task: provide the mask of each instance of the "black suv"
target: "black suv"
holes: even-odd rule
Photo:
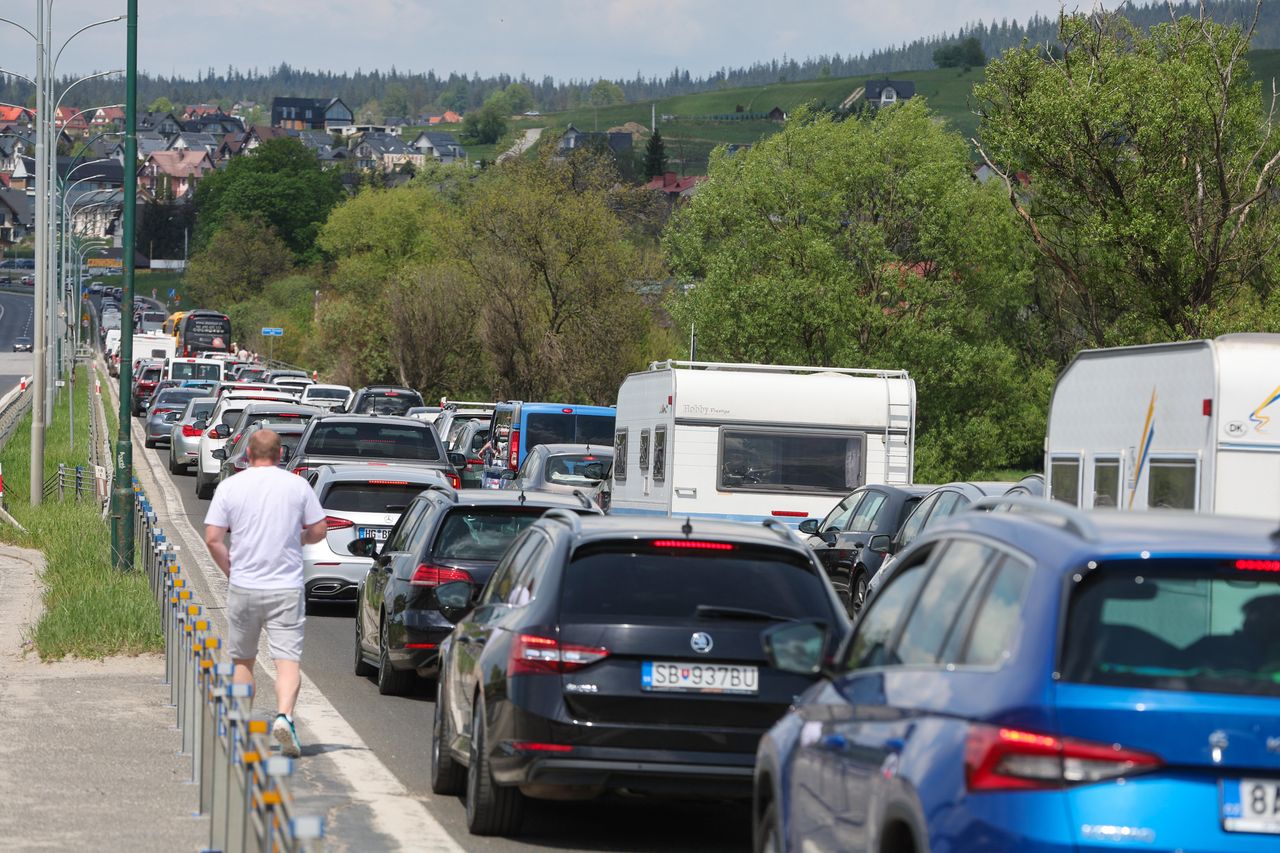
[[[467,825],[474,835],[511,834],[520,828],[524,798],[585,798],[620,789],[642,794],[749,798],[758,740],[817,677],[786,673],[769,665],[761,641],[761,628],[794,620],[814,620],[828,627],[826,654],[832,654],[849,629],[844,609],[812,552],[775,521],[761,526],[676,519],[588,518],[563,510],[551,510],[512,542],[473,607],[471,583],[453,581],[435,588],[444,615],[459,622],[442,647],[432,746],[432,789],[440,794],[465,792]]]
[[[343,412],[353,414],[406,415],[411,408],[425,406],[420,392],[406,387],[385,385],[364,386],[356,391],[350,403]]]
[[[550,509],[563,508],[585,514],[600,515],[600,509],[585,496],[534,494],[523,496],[509,491],[455,490],[440,486],[428,488],[413,500],[381,546],[374,539],[357,539],[348,549],[376,559],[358,588],[355,627],[355,671],[358,676],[372,675],[376,667],[379,693],[398,694],[410,691],[416,676],[429,677],[436,673],[439,646],[454,627],[442,612],[434,592],[438,586],[454,581],[467,581],[476,592],[485,584],[512,540]]]
[[[455,487],[460,485],[460,477],[449,459],[433,427],[419,420],[400,417],[381,417],[362,415],[320,415],[312,418],[298,443],[297,449],[288,462],[288,470],[299,473],[327,464],[358,464],[407,465],[439,469]],[[457,460],[465,463],[465,459],[459,456]]]

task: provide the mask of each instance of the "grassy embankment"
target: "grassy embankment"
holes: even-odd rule
[[[52,660],[68,656],[88,658],[159,651],[163,644],[154,603],[146,578],[141,572],[119,573],[111,565],[108,527],[93,496],[91,471],[87,477],[87,498],[76,503],[72,486],[65,501],[58,502],[56,495],[39,507],[30,507],[30,414],[26,415],[0,454],[4,475],[6,507],[27,530],[26,534],[0,524],[0,540],[43,551],[45,558],[43,610],[31,636],[41,659]],[[87,367],[79,367],[75,391],[74,447],[69,447],[70,424],[65,387],[56,403],[54,420],[46,434],[45,469],[47,476],[56,472],[58,463],[88,466],[89,395],[93,386],[93,375]]]

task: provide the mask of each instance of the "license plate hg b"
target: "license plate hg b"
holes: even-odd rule
[[[383,542],[387,539],[390,528],[384,527],[359,527],[357,530],[357,538],[371,538],[379,542]]]

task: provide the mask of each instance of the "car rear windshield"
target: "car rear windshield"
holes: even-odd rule
[[[612,447],[615,422],[615,417],[606,416],[580,415],[561,413],[531,413],[526,416],[526,434],[523,439],[524,447],[532,447],[543,444],[595,444],[607,447]]]
[[[313,387],[307,391],[305,396],[309,399],[319,398],[320,399],[332,399],[336,400],[345,399],[349,393],[340,389],[316,388]]]
[[[188,379],[217,380],[221,379],[222,370],[220,365],[207,363],[192,363],[176,362],[171,365],[170,376],[175,379]]]
[[[431,550],[434,558],[444,558],[497,561],[515,537],[544,514],[545,508],[539,507],[521,508],[500,507],[496,508],[458,508],[450,511],[444,520]]]
[[[140,381],[159,381],[161,376],[161,368],[157,367],[149,367],[144,369],[140,377]]]
[[[402,415],[412,408],[423,405],[421,399],[415,392],[380,392],[376,393],[367,393],[362,397],[354,411],[360,414]]]
[[[207,418],[212,412],[215,404],[211,402],[206,402],[191,407],[186,415],[197,420]]]
[[[743,611],[770,614],[780,619],[829,618],[832,611],[822,582],[809,563],[785,551],[731,545],[732,550],[702,550],[636,546],[632,543],[612,543],[580,549],[565,571],[561,604],[563,616],[596,619],[662,619],[687,620],[698,618],[700,606],[709,618],[732,618],[732,614]]]
[[[238,417],[234,425],[238,430],[250,424],[250,423],[259,422],[267,424],[300,424],[304,425],[313,417],[311,413],[274,412],[268,411],[250,412],[247,408]]]
[[[321,498],[321,504],[326,510],[353,512],[402,512],[417,494],[425,489],[425,484],[391,480],[380,480],[375,478],[367,481],[337,482],[330,485]]]
[[[1063,650],[1063,676],[1066,681],[1161,690],[1280,696],[1280,573],[1280,560],[1148,561],[1103,564],[1073,590]]]
[[[157,399],[157,404],[183,404],[193,399],[204,396],[203,392],[199,390],[170,389],[161,392]]]
[[[610,466],[611,458],[605,455],[589,454],[564,454],[548,457],[545,470],[547,481],[560,485],[572,486],[593,485],[604,479]]]
[[[378,459],[406,459],[435,462],[440,460],[440,449],[432,429],[426,425],[419,427],[403,424],[379,423],[375,418],[363,423],[322,423],[318,425],[308,441],[305,450],[307,454]]]

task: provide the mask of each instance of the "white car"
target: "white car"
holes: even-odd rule
[[[315,406],[329,410],[341,409],[352,396],[352,390],[349,386],[334,384],[310,384],[303,390],[300,401],[302,404]]]
[[[292,403],[296,401],[295,397],[287,393],[275,391],[231,392],[221,397],[205,425],[204,433],[200,436],[196,468],[195,489],[198,498],[210,499],[216,487],[222,461],[213,456],[214,451],[225,446],[232,433],[233,424],[240,412],[252,402],[265,400]]]

